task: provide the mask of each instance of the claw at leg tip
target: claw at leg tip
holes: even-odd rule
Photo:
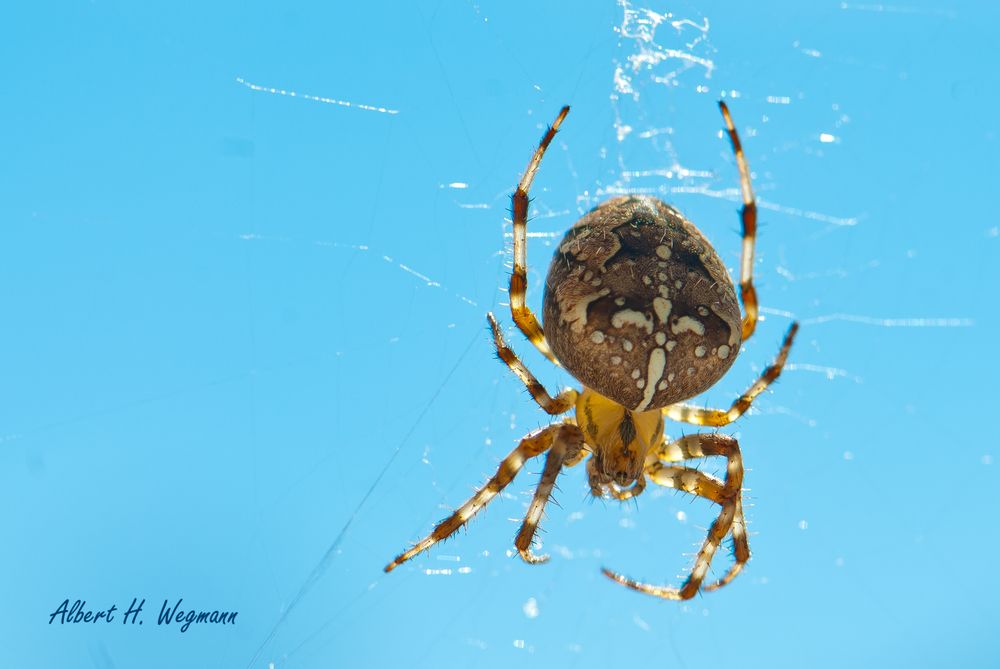
[[[519,550],[519,554],[523,561],[529,564],[543,564],[549,561],[550,557],[548,554],[536,555],[531,552],[529,548],[524,550]]]

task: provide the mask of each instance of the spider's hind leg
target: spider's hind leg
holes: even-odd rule
[[[527,223],[530,187],[545,152],[569,111],[569,107],[565,106],[543,136],[526,169],[512,197],[513,249],[514,264],[509,287],[509,299],[513,320],[524,335],[535,347],[553,363],[559,365],[546,340],[541,326],[532,310],[526,305],[527,273],[526,253]]]
[[[758,302],[752,278],[757,221],[757,207],[751,184],[750,171],[736,130],[725,102],[720,101],[719,105],[738,165],[743,206],[741,211],[742,231],[742,247],[740,269],[740,294],[745,313],[742,322],[742,341],[748,340],[754,332],[758,318]]]

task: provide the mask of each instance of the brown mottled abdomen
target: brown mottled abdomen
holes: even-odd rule
[[[634,411],[652,410],[693,397],[713,385],[731,366],[741,343],[741,318],[733,284],[716,252],[696,227],[668,205],[653,197],[625,196],[606,201],[580,219],[564,236],[548,270],[544,300],[544,334],[559,360],[584,385]]]

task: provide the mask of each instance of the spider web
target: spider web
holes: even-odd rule
[[[538,183],[558,181],[553,172],[567,168],[577,195],[570,209],[557,186],[536,186],[530,231],[534,304],[538,304],[545,256],[570,221],[607,197],[624,193],[646,193],[675,203],[713,239],[730,268],[738,264],[738,177],[714,102],[720,98],[729,101],[749,155],[764,228],[758,247],[757,277],[762,297],[761,333],[748,346],[730,377],[698,402],[724,405],[768,362],[787,323],[794,318],[810,328],[810,344],[800,344],[784,373],[809,378],[799,383],[862,384],[865,376],[850,361],[824,355],[823,326],[834,323],[883,328],[969,327],[973,320],[955,315],[827,312],[802,297],[818,286],[830,291],[837,280],[880,271],[880,255],[849,263],[836,253],[805,269],[793,254],[818,239],[849,239],[853,229],[866,224],[866,213],[848,201],[828,210],[810,207],[807,198],[789,195],[780,187],[792,155],[801,163],[823,164],[824,150],[840,143],[854,113],[815,89],[764,86],[752,80],[737,87],[724,85],[719,63],[726,58],[713,39],[712,16],[692,10],[670,11],[619,0],[614,32],[618,44],[611,59],[603,64],[610,123],[599,146],[566,130],[558,136]],[[349,511],[324,554],[269,629],[251,665],[271,656],[275,665],[304,660],[331,648],[345,619],[381,605],[403,586],[375,579],[349,589],[333,613],[295,628],[294,640],[284,642],[280,633],[301,603],[314,595],[337,564],[352,539],[356,522],[370,522],[385,486],[403,485],[386,474],[419,453],[420,468],[437,473],[453,449],[419,436],[423,422],[444,414],[454,371],[466,364],[471,350],[482,356],[481,337],[472,336],[448,360],[401,439],[387,452],[382,466]],[[666,530],[675,535],[663,552],[675,550],[685,541],[697,547],[713,510],[664,490],[649,490],[639,505],[609,508],[588,506],[581,495],[562,493],[566,509],[550,508],[543,545],[558,561],[595,563],[650,549],[649,544]],[[278,240],[248,234],[245,241],[295,243],[348,252],[372,274],[400,272],[420,290],[439,293],[447,328],[474,317],[484,303],[504,314],[504,276],[498,275],[494,297],[467,294],[460,280],[445,280],[418,259],[372,242],[335,239]],[[412,540],[462,499],[462,486],[477,482],[485,451],[499,458],[506,447],[495,448],[542,424],[525,404],[499,401],[502,425],[487,417],[480,446],[455,471],[431,474],[430,485],[438,506],[410,528]],[[495,580],[521,577],[495,565],[509,545],[497,544],[494,532],[477,540],[464,533],[421,559],[415,570],[429,579],[459,579],[470,573],[491,573],[464,607],[476,606]],[[459,209],[500,216],[508,193],[476,190],[462,174],[439,179],[444,202]],[[796,423],[813,432],[824,428],[823,419],[789,401],[765,395],[752,412]],[[289,91],[240,79],[239,83],[256,92],[296,97],[360,110],[406,114],[406,110]],[[508,503],[484,514],[491,524],[508,514],[515,521],[526,505],[532,476],[529,472],[502,495]],[[541,616],[553,581],[542,578],[539,592],[524,598],[521,613],[528,622]],[[813,131],[784,130],[778,120],[789,116],[789,110],[804,110]],[[626,615],[634,629],[647,633],[656,627],[637,610]],[[420,658],[427,658],[449,643],[443,633],[427,641]],[[479,651],[494,647],[497,640],[468,635],[462,643]],[[566,652],[579,656],[593,646],[582,637],[565,645]],[[534,653],[537,641],[516,635],[509,644],[516,649]],[[685,614],[709,615],[710,605],[697,602],[680,608]],[[496,373],[497,397],[514,391],[501,370]],[[494,249],[509,264],[510,221],[502,226],[507,243]],[[819,50],[796,44],[793,49],[804,59],[824,58]],[[533,116],[544,118],[554,105],[542,94]],[[579,472],[563,477],[563,490],[581,486]],[[541,363],[520,341],[517,347],[534,369]],[[743,575],[759,587],[767,586],[767,574]],[[547,382],[571,383],[567,376],[544,372]],[[677,555],[675,581],[682,577],[686,558]],[[648,571],[648,561],[633,562],[636,574]],[[578,628],[593,619],[589,613],[574,621]],[[845,449],[842,460],[854,460],[857,451]],[[800,517],[795,527],[807,531],[810,522]],[[482,532],[486,523],[472,522],[473,534]],[[477,18],[489,19],[481,8],[474,7]],[[672,652],[682,661],[671,637]]]
[[[997,7],[934,0],[899,3],[735,3],[635,0],[575,4],[420,0],[413,3],[205,3],[162,10],[153,3],[74,3],[54,13],[20,2],[1,43],[14,67],[5,80],[4,192],[0,274],[5,318],[0,421],[0,486],[8,605],[0,610],[8,663],[14,666],[158,666],[291,667],[366,666],[775,666],[995,666],[998,572],[987,568],[964,580],[960,557],[971,541],[997,552],[987,521],[999,470],[989,419],[999,370],[992,346],[1000,250],[995,202],[998,75],[994,65]],[[695,403],[724,406],[769,363],[790,320],[803,325],[781,380],[744,419],[724,430],[742,443],[753,561],[732,585],[678,606],[629,593],[600,576],[601,565],[653,583],[678,584],[715,513],[711,504],[652,486],[632,504],[590,499],[582,466],[564,473],[536,548],[553,556],[550,565],[527,567],[510,550],[541,465],[535,462],[463,532],[386,576],[380,568],[471,494],[522,435],[549,422],[492,352],[483,315],[494,310],[524,361],[551,390],[574,382],[515,334],[505,301],[510,258],[509,194],[543,129],[564,103],[574,107],[532,186],[528,301],[538,311],[551,246],[580,214],[609,196],[632,191],[661,196],[698,225],[731,269],[739,263],[738,175],[716,104],[726,99],[743,140],[761,210],[755,277],[764,318],[727,376]],[[67,597],[122,608],[138,594],[152,611],[144,628],[46,625],[44,610]],[[237,626],[171,631],[155,623],[154,599],[178,597],[188,606],[239,610]],[[670,424],[671,437],[695,430]]]

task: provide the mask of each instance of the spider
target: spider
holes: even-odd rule
[[[547,561],[549,556],[532,553],[533,540],[559,473],[585,459],[591,494],[625,501],[642,493],[649,481],[705,498],[720,506],[688,576],[679,587],[649,585],[605,568],[601,571],[612,580],[636,591],[671,600],[691,599],[701,588],[711,562],[725,536],[732,535],[733,564],[721,578],[703,586],[712,591],[733,581],[750,558],[742,501],[743,463],[737,439],[718,433],[694,433],[672,441],[664,433],[664,418],[699,426],[722,427],[738,419],[781,373],[799,325],[791,324],[774,361],[727,410],[700,408],[681,403],[712,387],[732,365],[742,345],[755,331],[759,308],[752,278],[756,225],[756,205],[746,160],[726,103],[719,104],[738,167],[742,198],[742,246],[739,289],[744,312],[742,317],[734,286],[721,259],[702,233],[674,208],[654,197],[627,195],[605,201],[580,218],[564,235],[549,266],[543,301],[543,326],[526,303],[526,241],[529,189],[546,150],[570,110],[566,105],[543,135],[512,197],[514,267],[510,280],[509,299],[513,322],[542,355],[565,369],[582,384],[582,391],[566,388],[553,397],[509,347],[492,312],[487,315],[497,355],[521,381],[541,409],[554,417],[575,409],[575,415],[524,436],[483,487],[425,537],[385,566],[386,573],[458,531],[512,481],[528,459],[546,455],[541,478],[513,544],[523,561],[534,564]],[[715,455],[728,461],[724,480],[680,463]]]

